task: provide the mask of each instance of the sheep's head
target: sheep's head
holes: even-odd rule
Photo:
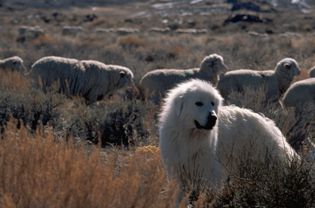
[[[8,70],[15,71],[27,72],[26,71],[26,66],[25,68],[23,60],[20,57],[16,56],[11,57],[7,58],[2,61],[3,64],[2,67]]]
[[[129,68],[120,66],[116,66],[117,72],[117,77],[116,75],[117,81],[116,86],[118,89],[129,85],[134,84],[133,81],[134,76],[132,72]]]
[[[314,77],[315,79],[315,66],[309,70],[309,77]]]
[[[293,79],[293,77],[299,75],[301,70],[300,69],[298,64],[297,61],[291,58],[285,58],[278,62],[275,69],[276,73],[281,74],[281,76],[291,79]]]
[[[224,61],[223,57],[217,54],[212,54],[210,55],[205,57],[201,63],[200,67],[200,71],[205,72],[209,72],[213,74],[218,76],[219,74],[224,73],[227,71],[227,68],[225,64],[224,65]]]

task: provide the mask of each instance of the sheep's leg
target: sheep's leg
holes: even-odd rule
[[[308,133],[310,128],[311,118],[307,116],[301,117],[302,116],[297,116],[297,120],[296,121],[292,126],[288,132],[289,142],[292,147],[298,152],[301,147],[302,142],[307,138],[306,134]],[[309,112],[305,113],[297,111],[296,110],[295,115],[313,115]]]
[[[97,101],[97,97],[95,93],[95,90],[91,89],[87,90],[86,91],[83,95],[83,97],[86,99],[86,103],[89,104],[93,103]]]
[[[71,96],[70,83],[70,79],[64,79],[61,81],[62,89],[63,93],[68,96]]]
[[[103,93],[96,89],[95,88],[97,88],[96,86],[93,90],[92,88],[89,92],[87,97],[88,99],[89,104],[102,100],[105,96],[104,93]],[[107,92],[107,98],[109,94]],[[112,96],[111,93],[110,95]]]
[[[43,83],[43,82],[39,84],[37,84],[39,85],[35,87],[40,87],[43,92],[46,93],[47,93],[47,90]]]
[[[46,93],[47,93],[48,90],[47,89],[51,87],[51,85],[49,81],[42,79],[41,80],[41,84],[40,82],[43,92]]]
[[[59,78],[58,82],[59,81],[58,85],[59,84],[58,88],[58,92],[64,94],[68,95],[66,93],[66,87],[65,80],[64,80],[60,78]]]

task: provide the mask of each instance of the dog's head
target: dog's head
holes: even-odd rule
[[[172,115],[178,122],[178,125],[186,129],[210,130],[216,125],[217,121],[217,116],[219,107],[221,104],[223,99],[217,90],[209,83],[201,80],[195,79],[188,81],[181,84],[169,91],[167,98],[165,100],[165,104],[164,109]],[[171,109],[165,109],[168,105]]]

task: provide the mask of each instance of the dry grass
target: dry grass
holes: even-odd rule
[[[160,159],[159,148],[151,145],[134,147],[130,151],[115,149],[101,149],[96,146],[88,146],[83,143],[72,140],[66,141],[56,139],[49,128],[43,128],[34,135],[30,135],[26,129],[16,130],[14,122],[9,122],[4,138],[0,142],[0,207],[142,207],[173,207],[175,199],[176,189],[175,182],[168,183]],[[255,206],[260,205],[268,207],[284,207],[299,205],[299,207],[312,207],[314,200],[314,195],[310,169],[296,163],[286,172],[276,166],[266,168],[249,159],[249,164],[243,164],[240,168],[240,175],[233,179],[233,183],[229,184],[222,194],[217,195],[209,202],[206,194],[202,192],[197,203],[198,207],[226,207]],[[181,205],[184,206],[186,199]]]
[[[20,92],[25,92],[30,89],[30,81],[26,76],[19,72],[13,71],[2,71],[1,69],[0,74],[0,89],[7,91]]]
[[[130,36],[122,37],[118,40],[120,46],[124,48],[124,49],[133,48],[143,47],[147,45],[147,43],[142,39],[140,37],[134,36],[128,35]]]
[[[81,144],[70,142],[66,143],[61,141],[57,142],[50,131],[46,129],[45,134],[37,134],[33,137],[24,129],[18,131],[13,127],[11,123],[6,132],[5,138],[0,141],[0,165],[1,169],[0,174],[0,207],[169,207],[173,200],[173,196],[174,184],[167,184],[162,166],[160,160],[158,147],[152,146],[139,147],[131,151],[126,151],[114,149],[103,151],[97,147],[88,147]]]

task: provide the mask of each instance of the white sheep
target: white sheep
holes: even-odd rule
[[[64,26],[62,29],[62,35],[66,35],[73,36],[79,35],[78,34],[83,32],[83,28],[80,26]]]
[[[309,73],[309,77],[314,77],[315,79],[315,67],[314,67],[310,69]]]
[[[283,98],[282,99],[282,104],[287,108],[293,107],[295,110],[297,114],[303,114],[301,113],[306,111],[313,112],[314,112],[315,108],[315,78],[309,78],[304,80],[298,81],[292,84],[287,90],[284,94]]]
[[[254,90],[264,89],[266,93],[265,98],[270,102],[278,101],[281,96],[287,89],[290,85],[294,78],[296,76],[300,74],[300,69],[298,63],[294,59],[290,58],[285,58],[278,62],[274,70],[258,71],[246,69],[235,70],[228,72],[221,76],[218,84],[218,88],[222,96],[227,100],[230,93],[234,91],[237,92],[243,92],[247,89]]]
[[[184,70],[178,69],[160,69],[151,71],[145,74],[140,81],[140,86],[146,98],[151,97],[154,101],[159,102],[159,99],[165,95],[166,91],[170,89],[181,82],[185,81],[189,79],[196,78],[208,81],[215,85],[217,83],[219,74],[224,73],[227,69],[224,63],[223,57],[217,54],[212,54],[205,57],[202,61],[199,68],[188,69]]]
[[[13,56],[5,59],[0,60],[0,70],[11,71],[17,71],[25,73],[26,71],[26,67],[24,66],[24,62],[21,58],[17,56]]]
[[[150,27],[149,32],[157,33],[166,34],[171,32],[171,29],[167,27],[168,28],[164,28],[154,27],[152,28],[151,29]]]
[[[33,26],[35,27],[29,26],[20,26],[18,29],[18,40],[22,42],[24,42],[26,40],[30,40],[35,39],[45,34],[44,30],[38,26]]]
[[[31,75],[36,85],[40,85],[45,92],[56,83],[59,91],[60,92],[70,95],[82,96],[90,103],[97,101],[119,89],[133,83],[133,74],[131,70],[125,67],[116,65],[109,65],[93,60],[81,60],[52,56],[47,57],[44,57],[35,62],[32,66]]]

